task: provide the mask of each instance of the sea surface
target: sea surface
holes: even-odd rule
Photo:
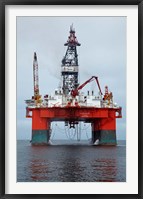
[[[93,146],[88,143],[88,141],[82,141],[56,140],[52,140],[52,145],[48,146],[31,146],[30,141],[28,140],[17,140],[17,182],[126,182],[126,141],[120,140],[116,146]]]

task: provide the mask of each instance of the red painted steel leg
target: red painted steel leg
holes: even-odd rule
[[[50,137],[50,123],[47,118],[44,118],[40,117],[40,110],[38,109],[34,109],[32,112],[32,141],[31,139],[32,145],[47,145],[49,141]]]
[[[97,119],[92,122],[92,143],[96,143],[97,139],[99,140],[99,144],[102,145],[115,145],[117,144],[116,137],[116,124],[115,111],[110,109],[108,118],[103,118]]]

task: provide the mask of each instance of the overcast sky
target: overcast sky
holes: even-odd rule
[[[25,109],[26,105],[24,101],[26,99],[30,99],[33,94],[33,55],[36,50],[38,59],[39,71],[39,76],[40,94],[44,95],[53,93],[54,90],[59,86],[60,78],[61,61],[66,51],[64,44],[68,40],[70,25],[73,23],[76,33],[77,38],[81,46],[77,48],[79,59],[79,83],[83,83],[93,75],[98,76],[103,93],[105,85],[108,85],[109,90],[113,92],[113,99],[118,105],[122,106],[123,119],[117,119],[117,139],[126,139],[126,17],[17,17],[17,139],[31,139],[31,128],[32,120],[25,117],[26,113]],[[55,132],[54,139],[65,139],[66,135],[58,130],[56,125],[54,123],[53,128],[56,128]],[[91,133],[89,128],[88,137],[85,132],[82,135],[82,139],[86,139],[91,137]],[[92,83],[83,90],[88,90],[93,89],[94,85]]]

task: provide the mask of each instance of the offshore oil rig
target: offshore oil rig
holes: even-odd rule
[[[62,59],[61,70],[62,85],[60,88],[56,89],[53,95],[46,94],[43,98],[40,94],[39,89],[38,64],[36,52],[34,52],[33,69],[34,91],[34,96],[30,99],[25,101],[27,105],[26,108],[26,118],[32,118],[32,137],[31,141],[32,145],[45,145],[49,144],[50,139],[51,135],[51,123],[55,121],[61,121],[65,122],[65,126],[67,126],[70,128],[76,129],[76,128],[80,122],[91,123],[92,134],[91,136],[92,144],[97,145],[117,145],[116,134],[116,118],[121,118],[122,114],[121,112],[122,108],[113,102],[113,93],[108,91],[108,86],[105,86],[105,94],[102,93],[98,78],[97,76],[93,76],[83,83],[84,84],[79,85],[78,78],[79,67],[78,62],[77,46],[81,45],[78,41],[75,35],[75,31],[72,24],[70,27],[70,34],[66,43],[64,44],[67,48],[64,58]],[[95,96],[94,91],[90,93],[88,90],[86,96],[82,91],[81,93],[82,88],[94,80],[98,87],[98,95]]]

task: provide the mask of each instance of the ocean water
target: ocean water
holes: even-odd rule
[[[81,141],[57,140],[53,140],[51,146],[31,146],[30,141],[28,140],[17,140],[17,182],[126,182],[126,141],[118,141],[117,146],[93,146],[88,143],[88,141]]]

